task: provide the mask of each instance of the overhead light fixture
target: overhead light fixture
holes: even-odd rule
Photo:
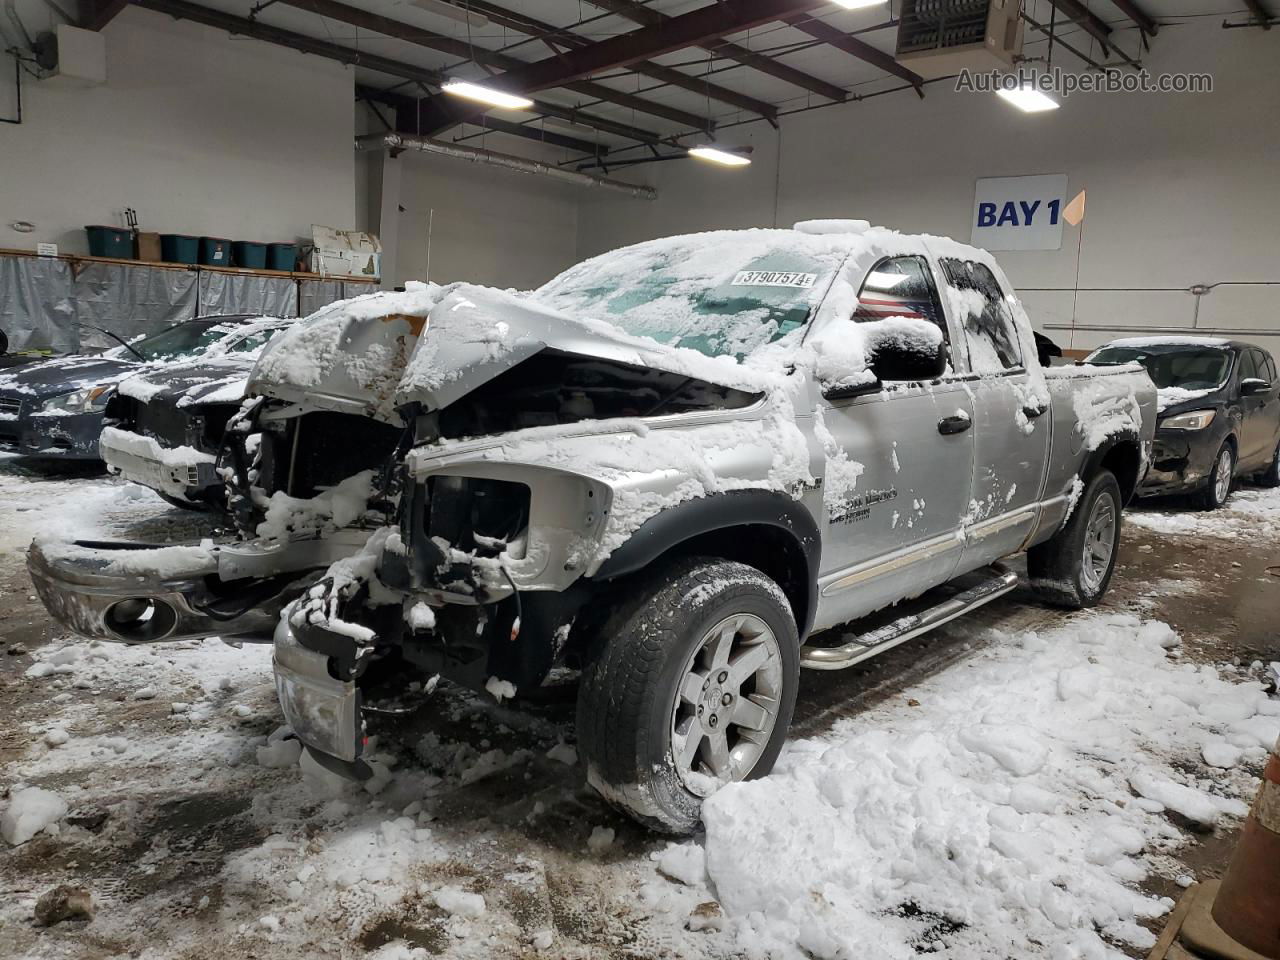
[[[719,149],[711,146],[697,146],[688,149],[688,155],[726,166],[745,166],[751,163],[750,158],[742,154]]]
[[[854,10],[878,6],[885,4],[888,0],[833,0],[837,5],[850,10]]]
[[[1057,109],[1060,104],[1046,94],[1030,85],[1025,85],[1012,89],[997,89],[997,95],[1024,112],[1033,113]]]
[[[446,93],[477,102],[504,109],[519,110],[530,109],[533,105],[533,101],[525,97],[493,89],[482,85],[460,80],[449,80],[440,87]]]

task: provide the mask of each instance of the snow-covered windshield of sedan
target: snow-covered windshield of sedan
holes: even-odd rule
[[[1176,387],[1188,390],[1208,390],[1217,388],[1224,383],[1230,371],[1231,355],[1225,349],[1187,346],[1158,350],[1148,347],[1114,346],[1101,348],[1088,358],[1088,362],[1095,364],[1118,364],[1136,362],[1142,365],[1158,389]]]
[[[572,267],[536,292],[535,299],[569,315],[605,321],[633,335],[649,337],[667,345],[691,348],[708,355],[730,354],[742,357],[804,325],[820,302],[848,251],[832,243],[803,243],[790,231],[763,230],[692,235],[649,242],[613,252]]]
[[[224,317],[183,322],[154,335],[132,343],[127,347],[119,347],[111,352],[122,359],[136,358],[139,354],[146,360],[170,360],[198,355],[234,331],[237,324],[228,322]]]

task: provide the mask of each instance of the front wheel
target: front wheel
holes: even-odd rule
[[[577,709],[578,745],[587,763],[589,782],[604,798],[650,828],[675,835],[691,832],[698,823],[702,800],[723,784],[767,775],[780,752],[793,713],[799,676],[799,637],[786,596],[773,581],[751,566],[708,558],[688,558],[637,588],[606,622],[582,676]]]
[[[1207,484],[1192,497],[1199,509],[1213,510],[1222,506],[1229,497],[1234,477],[1235,461],[1235,453],[1230,443],[1224,442],[1216,457]]]
[[[1096,605],[1106,593],[1116,564],[1121,528],[1121,494],[1118,482],[1110,470],[1099,470],[1084,487],[1071,514],[1063,528],[1049,540],[1032,548],[1028,553],[1028,570],[1033,590],[1049,603],[1070,609],[1079,609]]]

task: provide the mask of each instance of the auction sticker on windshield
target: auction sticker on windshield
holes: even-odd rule
[[[794,272],[768,271],[742,271],[737,273],[732,281],[732,285],[778,286],[808,288],[813,286],[817,278],[817,274]]]

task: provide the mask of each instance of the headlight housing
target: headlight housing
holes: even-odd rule
[[[51,413],[78,414],[100,412],[104,410],[114,390],[114,385],[102,385],[78,390],[46,400],[40,407],[40,412]]]
[[[1200,410],[1171,416],[1159,422],[1159,428],[1167,429],[1193,431],[1203,429],[1212,423],[1216,415],[1214,410]]]

